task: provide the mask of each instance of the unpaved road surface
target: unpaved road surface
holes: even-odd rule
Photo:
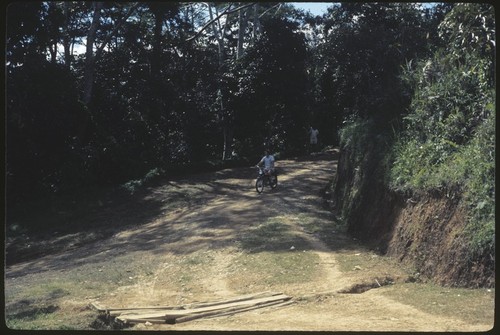
[[[241,330],[352,331],[478,331],[490,329],[491,325],[471,324],[459,319],[426,312],[389,298],[386,293],[405,282],[407,272],[365,248],[331,225],[334,218],[325,206],[322,191],[334,175],[336,168],[336,153],[332,152],[303,159],[277,161],[280,171],[278,188],[258,194],[254,187],[255,170],[248,168],[236,168],[166,182],[148,189],[142,200],[155,203],[154,213],[139,213],[141,207],[123,211],[123,219],[128,222],[136,216],[141,223],[116,232],[111,237],[59,253],[6,267],[6,304],[14,304],[9,298],[39,287],[45,290],[59,310],[66,310],[76,318],[81,313],[94,313],[85,307],[93,302],[112,307],[175,305],[215,300],[264,291],[278,291],[293,297],[293,304],[278,308],[265,308],[233,315],[170,325],[134,325],[136,330]],[[344,293],[357,284],[379,282],[385,277],[392,285],[381,285],[361,293]],[[174,198],[183,200],[179,206],[170,206]]]

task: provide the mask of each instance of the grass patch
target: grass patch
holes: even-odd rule
[[[322,215],[311,216],[311,215],[302,213],[297,216],[298,225],[308,234],[312,234],[318,238],[332,250],[348,249],[352,249],[353,244],[353,240],[346,235],[347,227],[343,221],[337,219],[333,213],[328,211],[323,213]]]
[[[19,277],[13,284],[5,286],[5,318],[7,327],[14,329],[32,330],[91,329],[90,325],[95,319],[95,311],[88,310],[89,299],[101,298],[113,293],[122,286],[133,285],[143,277],[151,275],[151,266],[153,259],[140,258],[143,254],[131,253],[123,257],[109,256],[114,259],[105,266],[98,262],[90,262],[60,272],[54,271],[53,275],[44,275],[44,280],[30,283],[30,276]],[[142,259],[142,262],[133,261],[138,259]]]
[[[205,251],[199,251],[182,257],[175,263],[175,269],[169,270],[169,277],[172,282],[176,283],[185,289],[192,290],[196,289],[199,280],[203,280],[203,278],[198,275],[205,273],[214,263],[214,256]]]
[[[250,293],[257,288],[264,290],[271,288],[278,288],[283,285],[302,283],[306,283],[314,280],[318,275],[317,271],[320,269],[318,265],[319,256],[313,252],[299,251],[275,252],[266,251],[258,253],[244,253],[237,257],[229,267],[230,277],[233,286],[246,287]]]
[[[279,216],[270,218],[247,233],[239,241],[239,248],[244,251],[234,260],[229,267],[231,285],[239,288],[246,287],[249,293],[257,289],[266,290],[272,288],[277,289],[281,286],[293,284],[306,283],[317,279],[319,269],[318,264],[319,256],[313,252],[309,251],[311,247],[304,238],[295,233],[288,216]],[[303,222],[300,218],[294,219]]]
[[[396,279],[403,279],[408,278],[413,271],[411,269],[405,268],[395,260],[386,256],[380,256],[375,253],[360,248],[359,250],[354,249],[339,253],[335,256],[338,262],[339,270],[348,276],[351,275],[355,276],[360,275],[367,277],[390,276]]]
[[[252,252],[273,251],[280,251],[289,250],[292,248],[298,250],[304,250],[309,248],[309,245],[307,241],[293,232],[292,227],[286,223],[288,219],[282,216],[270,218],[263,223],[251,230],[242,237],[239,242],[239,247],[244,250]]]
[[[493,327],[494,322],[495,300],[495,289],[470,289],[448,288],[432,284],[407,283],[393,286],[384,290],[384,295],[399,302],[410,305],[430,314],[462,319],[466,323],[491,325]]]
[[[75,307],[65,304],[65,300],[69,299],[74,294],[59,287],[66,286],[60,282],[50,283],[52,284],[39,285],[21,293],[12,298],[12,292],[6,293],[5,318],[6,326],[11,329],[20,330],[51,330],[74,329],[89,329],[89,326],[95,316],[91,311],[86,311],[86,306],[79,306],[75,311]]]
[[[206,252],[196,252],[198,253],[194,253],[187,256],[182,259],[181,263],[189,268],[190,267],[198,265],[208,265],[214,260],[213,256]]]
[[[317,215],[313,216],[307,213],[300,213],[297,217],[298,224],[303,228],[305,232],[313,234],[318,234],[322,236],[325,236],[341,232],[345,233],[346,229],[345,225],[344,225],[335,218],[334,214],[329,211],[324,211],[321,216]]]

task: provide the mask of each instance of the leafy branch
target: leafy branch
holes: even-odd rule
[[[186,39],[186,41],[190,41],[195,39],[204,31],[211,25],[220,19],[222,16],[231,14],[239,11],[245,8],[255,5],[255,1],[238,7],[233,9],[231,9],[232,5],[233,4],[231,4],[225,8],[222,12],[213,18],[212,18],[194,35]],[[205,5],[209,6],[206,2]]]

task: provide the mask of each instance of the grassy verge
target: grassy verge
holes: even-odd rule
[[[282,290],[285,285],[307,283],[313,281],[317,276],[320,268],[317,263],[319,259],[317,255],[312,252],[301,251],[291,252],[266,252],[252,254],[244,253],[237,257],[229,267],[230,277],[230,285],[235,289],[243,289],[243,293],[250,293],[259,290]]]
[[[240,247],[244,250],[249,252],[272,251],[281,251],[288,250],[293,247],[294,249],[301,250],[310,248],[308,242],[293,232],[290,227],[286,222],[288,218],[280,216],[270,218],[240,238]]]
[[[430,314],[453,318],[458,318],[470,324],[489,325],[493,327],[495,310],[495,289],[470,289],[448,288],[428,283],[406,283],[387,287],[383,289],[384,295],[399,302],[416,307],[418,309]]]
[[[311,251],[309,243],[302,237],[297,234],[288,223],[290,218],[286,216],[279,216],[268,219],[241,237],[238,248],[243,251],[234,260],[229,267],[231,285],[235,288],[245,288],[249,293],[258,289],[266,290],[270,289],[279,290],[285,285],[313,282],[321,268],[318,264],[319,257]]]
[[[33,281],[30,275],[19,277],[14,284],[5,287],[5,316],[6,326],[11,329],[28,330],[73,330],[91,329],[96,319],[96,312],[89,307],[91,301],[107,297],[114,294],[120,287],[133,285],[145,278],[151,278],[153,271],[152,266],[154,259],[146,259],[140,254],[133,252],[122,256],[109,255],[112,261],[105,263],[92,262],[81,264],[75,262],[75,266],[64,271],[52,271],[40,276],[43,280]]]

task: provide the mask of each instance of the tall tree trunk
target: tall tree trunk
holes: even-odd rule
[[[253,29],[252,33],[253,33],[252,37],[254,42],[260,32],[261,28],[260,26],[259,11],[259,7],[260,9],[259,3],[255,3],[253,7],[254,11],[253,16]]]
[[[217,40],[218,50],[218,57],[219,67],[222,67],[223,64],[225,59],[225,53],[224,46],[223,33],[221,30],[220,24],[219,20],[214,20],[212,5],[213,4],[209,3],[209,13],[210,19],[212,22],[212,29],[213,33]]]
[[[50,61],[52,64],[56,64],[57,62],[57,42],[53,42],[50,46],[49,44],[49,50],[51,57],[50,56]]]
[[[101,14],[101,10],[103,6],[103,2],[97,2],[93,3],[94,10],[91,26],[87,35],[85,59],[83,94],[82,100],[87,112],[86,116],[80,127],[78,136],[81,141],[85,142],[87,138],[89,125],[91,121],[91,108],[90,104],[92,95],[93,86],[95,71],[95,60],[93,48]]]
[[[151,75],[155,80],[158,78],[160,70],[161,45],[162,37],[163,12],[161,7],[152,6],[151,9],[153,13],[154,17],[154,23],[155,21],[154,27],[153,46],[151,60]]]
[[[154,28],[153,45],[150,62],[150,79],[149,88],[152,94],[152,105],[151,116],[156,123],[160,122],[162,111],[162,99],[160,98],[164,92],[162,92],[161,77],[161,65],[162,43],[162,30],[164,15],[165,11],[161,5],[159,6],[150,6],[154,16]]]
[[[213,10],[217,11],[216,12],[216,16],[218,17],[217,9],[212,7],[212,3],[208,3],[210,20],[212,21],[212,31],[216,38],[218,47],[218,58],[219,72],[223,72],[223,65],[225,60],[224,37],[224,33],[223,29],[220,24],[220,20],[214,20]],[[218,98],[220,102],[220,114],[222,122],[223,134],[223,146],[222,159],[225,160],[229,158],[230,145],[227,130],[227,119],[224,100],[223,88],[219,87],[218,93],[219,97]]]
[[[244,4],[240,3],[236,9],[231,10],[230,5],[219,15],[216,7],[214,7],[212,3],[207,3],[210,19],[209,23],[204,28],[209,25],[211,26],[213,33],[216,38],[218,46],[218,52],[219,70],[220,72],[224,71],[225,53],[224,37],[229,26],[229,18],[232,13],[238,12],[238,19],[239,28],[237,49],[236,56],[237,61],[243,54],[244,50],[243,46],[244,42],[244,35],[246,28],[248,17],[246,9],[254,4]],[[230,159],[232,155],[232,146],[234,138],[234,126],[232,118],[225,106],[224,90],[223,87],[219,87],[220,113],[223,130],[223,148],[222,159],[225,160]],[[220,15],[227,15],[225,24],[221,26]],[[215,11],[215,19],[214,15],[213,11]]]
[[[86,47],[85,59],[84,80],[84,86],[83,101],[87,108],[91,100],[95,70],[94,44],[101,14],[101,10],[103,6],[103,2],[96,2],[93,4],[94,10],[93,17],[90,29],[87,36]]]
[[[247,17],[246,13],[247,13],[246,9],[241,9],[239,10],[238,23],[239,26],[238,31],[238,38],[237,51],[236,58],[237,60],[241,58],[243,54],[243,50],[244,38],[247,22]]]
[[[232,157],[232,146],[234,139],[234,126],[232,118],[227,115],[226,116],[223,121],[223,133],[224,141],[223,158],[224,160],[228,159]],[[246,8],[241,8],[238,12],[238,36],[236,57],[236,61],[240,59],[243,55],[244,51],[244,40],[245,32],[247,24],[247,12]],[[240,6],[244,5],[241,2],[239,5]]]
[[[104,49],[111,39],[117,32],[122,25],[138,6],[138,4],[131,6],[128,11],[115,25],[113,31],[108,34],[101,45],[96,50],[94,55],[94,46],[101,15],[101,10],[103,7],[103,2],[96,2],[92,4],[94,9],[91,26],[87,35],[84,72],[82,101],[87,110],[87,115],[80,128],[78,136],[80,140],[85,142],[88,136],[89,125],[91,124],[92,107],[91,105],[96,67],[96,60],[99,59]]]
[[[70,2],[63,2],[63,7],[64,23],[62,28],[63,30],[63,37],[64,57],[64,65],[68,68],[70,68],[71,64],[71,42],[69,33],[70,17]]]

